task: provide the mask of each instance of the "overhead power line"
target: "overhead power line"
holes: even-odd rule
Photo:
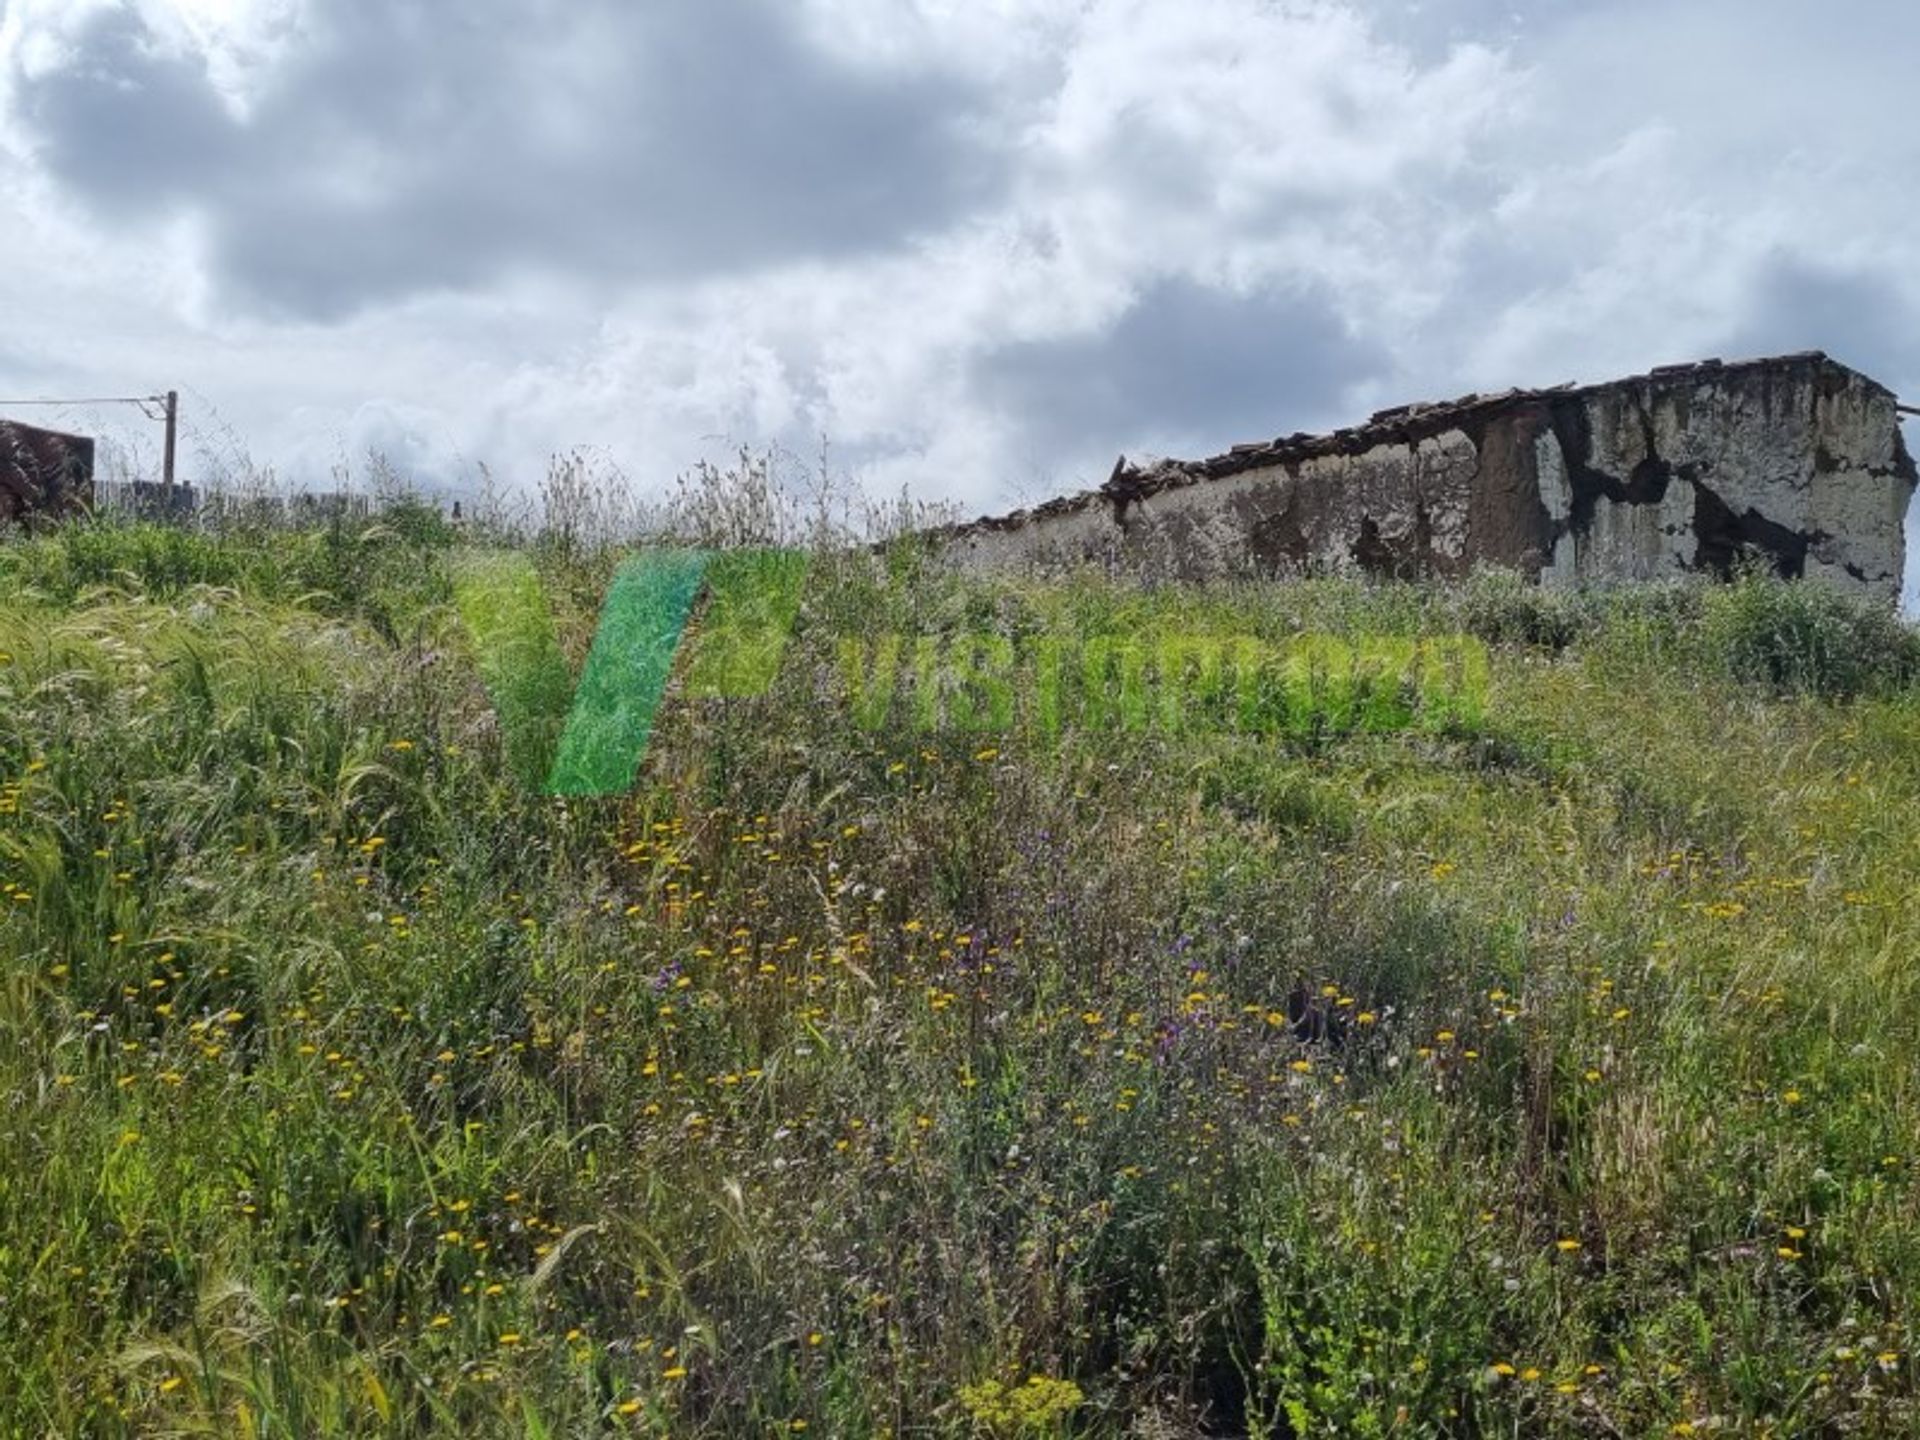
[[[94,404],[131,404],[164,403],[166,396],[160,395],[129,397],[98,397],[67,399],[35,398],[31,399],[0,399],[0,406],[72,406]]]

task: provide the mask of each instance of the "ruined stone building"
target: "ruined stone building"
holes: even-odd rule
[[[1904,521],[1917,482],[1894,395],[1883,386],[1817,352],[1732,364],[1711,360],[1608,383],[1506,392],[1381,411],[1363,425],[1326,435],[1295,434],[1198,461],[1119,466],[1101,488],[938,532],[953,561],[974,571],[1089,562],[1169,578],[1350,572],[1397,578],[1454,577],[1483,565],[1513,568],[1550,584],[1667,577],[1694,570],[1724,575],[1749,560],[1787,577],[1822,577],[1877,598],[1897,603],[1904,564]]]
[[[91,506],[93,498],[94,440],[0,420],[0,523],[19,521],[36,514],[55,514]]]

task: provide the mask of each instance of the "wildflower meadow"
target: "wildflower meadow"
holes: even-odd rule
[[[908,540],[817,547],[776,669],[744,697],[687,685],[706,617],[696,598],[633,783],[611,795],[549,795],[538,785],[623,551],[550,532],[502,537],[542,588],[556,648],[500,711],[456,594],[474,535],[418,505],[369,519],[204,531],[101,519],[0,539],[0,1425],[4,1435],[964,1437],[1914,1435],[1920,1409],[1920,636],[1893,616],[1774,579],[1549,593],[1498,575],[1428,587],[1327,580],[1148,587],[1109,577],[963,581]],[[970,725],[967,674],[913,718],[873,724],[846,639],[884,634],[1098,645],[1144,634],[1473,640],[1485,650],[1484,694],[1425,723],[1371,724],[1334,705],[1280,725]]]

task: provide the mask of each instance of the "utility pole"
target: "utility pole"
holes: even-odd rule
[[[165,392],[163,480],[165,500],[170,513],[174,496],[176,443],[178,408],[178,393],[174,389]]]

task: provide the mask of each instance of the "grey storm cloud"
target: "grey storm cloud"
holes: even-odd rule
[[[1920,392],[1920,315],[1897,287],[1884,275],[1854,271],[1785,253],[1764,266],[1749,293],[1747,314],[1725,342],[1727,354],[1744,356],[1823,348],[1833,351],[1836,359],[1911,394]]]
[[[865,70],[828,55],[809,39],[794,8],[766,0],[474,0],[461,4],[336,0],[313,9],[311,28],[274,69],[243,117],[231,112],[198,53],[166,48],[134,10],[106,10],[82,27],[62,64],[16,85],[16,115],[48,173],[112,220],[188,212],[206,225],[215,287],[257,310],[325,320],[422,291],[471,288],[523,269],[626,280],[706,275],[784,259],[868,254],[946,222],[990,197],[997,173],[985,135],[987,98],[951,74]]]
[[[1094,440],[1112,450],[1183,442],[1215,449],[1337,419],[1344,391],[1390,366],[1385,349],[1351,335],[1331,303],[1318,293],[1277,290],[1241,295],[1176,276],[1150,285],[1109,328],[1094,334],[1017,343],[989,352],[977,363],[975,379],[986,401],[1005,414],[1046,452],[1058,453]]]

